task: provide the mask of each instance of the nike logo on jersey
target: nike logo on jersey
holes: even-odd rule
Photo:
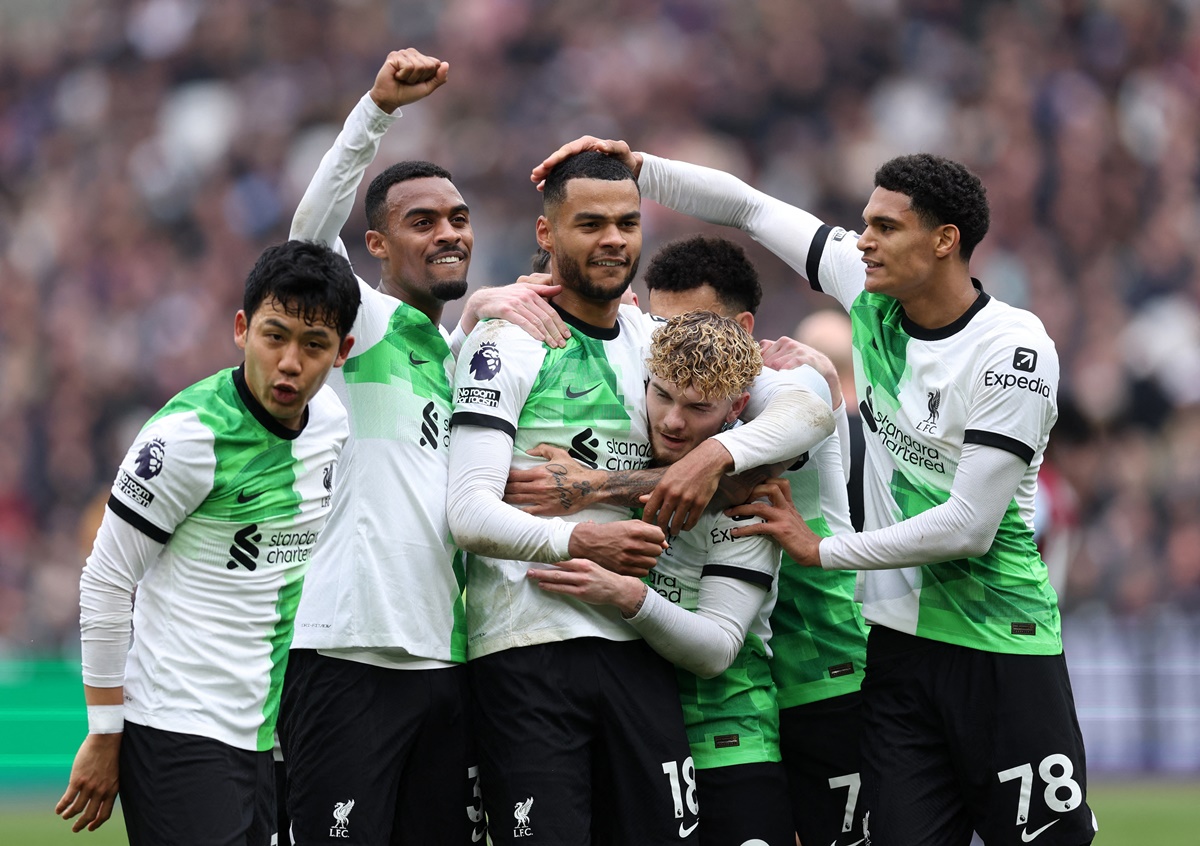
[[[693,822],[690,826],[686,826],[681,822],[679,826],[679,837],[682,839],[687,837],[698,827],[698,820]]]
[[[582,391],[575,391],[568,385],[565,389],[566,398],[573,399],[580,398],[588,394],[598,388],[599,384]]]
[[[244,489],[237,493],[237,502],[240,504],[246,504],[256,499],[265,493],[265,491],[261,491],[247,496]]]
[[[1031,842],[1037,838],[1040,834],[1059,821],[1056,819],[1036,830],[1032,833],[1028,833],[1025,829],[1022,829],[1021,836],[1022,842],[1027,843]]]
[[[412,365],[417,366],[422,365],[429,362],[429,360],[424,360],[416,358],[414,353],[411,350],[408,355],[409,355],[409,360]]]

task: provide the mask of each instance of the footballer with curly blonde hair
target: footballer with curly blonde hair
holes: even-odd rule
[[[696,790],[704,803],[705,842],[726,843],[756,842],[779,846],[795,843],[788,804],[787,779],[779,754],[779,717],[768,659],[769,616],[777,598],[780,547],[763,536],[734,538],[731,530],[738,523],[711,504],[694,528],[675,535],[646,581],[617,574],[583,558],[564,561],[549,569],[530,569],[526,574],[548,592],[560,593],[593,604],[614,606],[657,652],[678,666],[677,679],[694,766]],[[739,417],[749,397],[748,389],[764,365],[757,343],[737,321],[706,311],[689,311],[673,317],[654,333],[648,358],[647,413],[655,464],[673,464]]]

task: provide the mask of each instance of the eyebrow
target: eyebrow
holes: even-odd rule
[[[305,323],[305,328],[298,333],[302,337],[314,335],[325,336],[333,332],[332,328],[323,322],[319,325]],[[270,328],[278,329],[292,334],[292,330],[289,325],[274,317],[264,319],[262,324],[263,329]]]
[[[442,212],[438,208],[413,208],[406,211],[404,215],[405,218],[416,216],[430,216],[434,217],[439,216]],[[452,216],[459,213],[469,213],[469,208],[464,202],[451,208],[446,214],[446,216]]]
[[[865,216],[861,219],[864,225],[871,225],[872,223],[899,224],[900,220],[888,215],[878,214],[870,217]]]
[[[589,211],[582,211],[577,213],[573,216],[573,220],[579,222],[591,220],[603,220],[610,219],[611,216],[597,212]],[[616,219],[622,221],[637,220],[641,220],[641,211],[637,211],[619,215]]]

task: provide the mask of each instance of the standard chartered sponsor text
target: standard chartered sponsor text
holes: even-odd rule
[[[933,471],[944,474],[946,469],[939,452],[936,448],[925,444],[898,428],[884,412],[876,411],[875,418],[879,428],[877,433],[885,447],[904,462]]]

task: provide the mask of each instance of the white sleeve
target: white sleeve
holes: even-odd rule
[[[1006,511],[1028,467],[1028,463],[1018,456],[1003,449],[977,444],[966,444],[963,450],[948,500],[920,514],[885,528],[854,534],[837,535],[822,539],[819,549],[823,569],[876,570],[915,566],[982,555],[990,548]]]
[[[727,670],[743,646],[747,632],[763,605],[766,588],[737,578],[721,576],[705,576],[700,581],[698,610],[692,613],[676,605],[650,587],[642,607],[635,616],[627,620],[656,652],[674,664],[703,678],[712,678]]]
[[[463,330],[461,320],[455,327],[454,331],[450,335],[447,340],[448,345],[455,360],[457,360],[467,337],[467,333]]]
[[[575,524],[556,518],[543,518],[528,514],[502,501],[512,456],[513,440],[506,432],[491,427],[457,424],[451,430],[447,511],[450,530],[456,545],[468,551],[496,558],[552,563],[569,559],[568,544]]]
[[[130,644],[133,594],[135,587],[164,546],[106,508],[95,543],[80,577],[80,624],[83,682],[91,687],[110,688],[123,686],[127,654]]]
[[[741,472],[749,468],[790,461],[810,450],[834,431],[834,420],[828,402],[800,383],[800,376],[764,368],[751,388],[751,398],[742,416],[746,424],[712,436],[728,450],[734,461],[734,472]]]
[[[709,222],[730,226],[744,231],[788,264],[817,290],[833,295],[847,308],[866,283],[861,253],[856,248],[857,237],[843,229],[829,226],[810,213],[756,190],[734,176],[714,169],[657,157],[642,152],[643,162],[639,177],[639,187],[643,196],[667,207]]]
[[[366,169],[375,158],[382,136],[401,114],[399,108],[392,114],[384,113],[369,96],[365,94],[350,113],[332,148],[325,154],[294,215],[289,238],[316,241],[329,245],[344,256],[348,255],[339,234],[351,213],[357,191]]]

